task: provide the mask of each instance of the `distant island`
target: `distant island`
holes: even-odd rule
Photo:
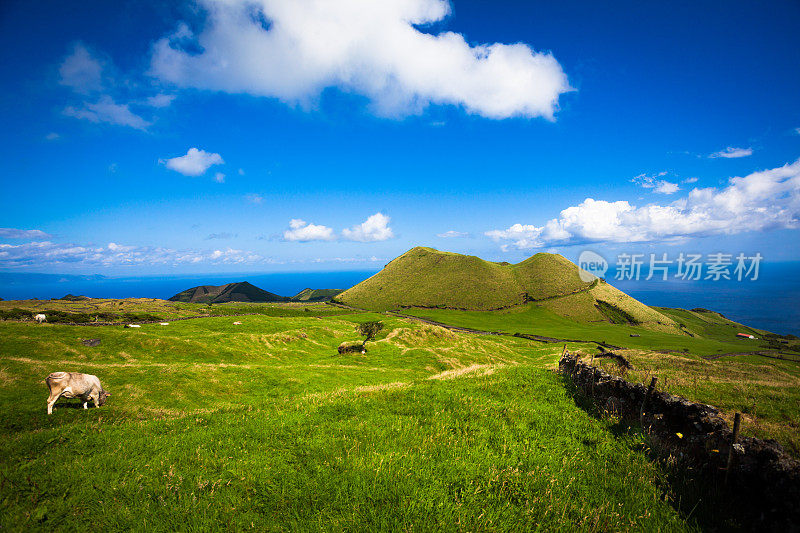
[[[213,304],[217,303],[238,302],[264,303],[273,302],[319,302],[329,300],[344,291],[337,289],[316,289],[306,288],[293,297],[281,296],[262,289],[246,281],[242,281],[218,286],[205,285],[189,288],[171,297],[169,301],[189,303],[206,303]]]

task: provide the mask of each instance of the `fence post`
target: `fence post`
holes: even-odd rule
[[[646,395],[643,401],[640,412],[640,425],[644,426],[644,415],[647,404],[656,386],[658,379],[657,377],[653,377],[647,390]]]
[[[734,451],[734,446],[738,439],[740,427],[741,417],[741,413],[737,412],[736,411],[734,419],[734,424],[727,462],[725,478],[725,483],[727,486],[730,471],[731,469]]]

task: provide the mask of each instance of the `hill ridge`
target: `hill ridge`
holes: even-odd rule
[[[678,324],[672,319],[645,305],[605,282],[596,278],[589,282],[581,280],[579,267],[561,255],[540,252],[516,264],[487,261],[475,256],[439,251],[433,248],[417,246],[411,249],[388,263],[380,272],[337,296],[335,301],[355,307],[380,311],[415,307],[422,308],[443,308],[482,311],[506,309],[529,303],[545,307],[562,316],[581,322],[604,322],[640,324],[657,329],[678,330]]]
[[[171,297],[169,301],[192,303],[214,303],[237,302],[280,302],[289,301],[290,299],[264,290],[246,281],[241,281],[218,286],[208,285],[201,285],[187,289]]]

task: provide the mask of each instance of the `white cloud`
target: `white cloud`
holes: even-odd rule
[[[217,172],[214,176],[214,180],[219,183],[224,183],[225,181],[225,174],[221,172]]]
[[[145,99],[145,104],[151,107],[158,108],[162,108],[170,106],[172,102],[176,97],[176,95],[160,93],[149,97]]]
[[[4,267],[37,267],[57,265],[79,265],[103,267],[125,265],[133,266],[159,264],[174,265],[204,263],[209,264],[235,264],[268,263],[274,262],[253,252],[229,248],[222,250],[197,250],[193,249],[181,250],[159,247],[126,246],[111,242],[106,246],[99,246],[55,243],[49,241],[24,243],[19,245],[0,244],[0,264]]]
[[[245,195],[245,199],[249,202],[255,204],[261,204],[263,201],[263,197],[260,195],[255,193],[252,193]]]
[[[96,103],[85,103],[82,107],[78,108],[70,106],[64,109],[63,114],[76,118],[88,120],[95,123],[108,123],[118,125],[128,126],[140,130],[145,130],[151,123],[130,111],[128,104],[117,104],[109,95],[103,95]]]
[[[52,236],[40,230],[25,230],[13,228],[0,228],[0,239],[25,239],[42,240],[51,238]]]
[[[535,248],[553,244],[565,245],[592,242],[639,242],[668,241],[676,239],[721,234],[733,234],[782,228],[800,228],[800,159],[792,163],[776,168],[752,173],[744,177],[733,177],[726,188],[694,188],[684,197],[666,205],[650,204],[638,207],[626,201],[610,202],[588,198],[580,204],[563,210],[558,218],[552,219],[542,226],[516,224],[505,230],[491,230],[484,234],[496,241],[512,241],[503,245],[505,250],[512,246],[522,249]]]
[[[211,166],[216,165],[225,164],[219,153],[211,153],[195,148],[190,148],[185,155],[164,160],[164,159],[159,160],[160,163],[165,164],[167,168],[188,176],[199,176],[205,173]]]
[[[103,64],[98,58],[94,57],[88,49],[81,43],[77,43],[73,46],[71,54],[67,56],[59,67],[60,83],[80,93],[87,93],[101,90],[103,86]]]
[[[657,182],[653,192],[664,194],[672,194],[681,189],[676,183],[661,180]]]
[[[300,219],[292,219],[289,224],[290,229],[285,231],[283,235],[284,240],[291,241],[305,242],[312,241],[331,241],[336,239],[332,228],[321,225],[310,224]]]
[[[800,135],[800,127],[796,128],[794,129],[796,130],[794,130],[797,135]]]
[[[49,132],[45,137],[45,139],[51,141],[58,140],[60,137],[61,136],[57,133],[55,132]]]
[[[462,238],[469,237],[470,233],[451,230],[446,232],[437,234],[437,237],[444,238]]]
[[[194,36],[186,25],[181,25],[175,33],[154,43],[150,74],[179,86],[278,98],[286,103],[307,105],[314,102],[325,88],[331,87],[367,96],[378,114],[389,116],[416,113],[431,104],[462,106],[467,112],[497,119],[517,116],[554,118],[560,94],[572,90],[559,62],[549,53],[536,52],[525,43],[469,45],[461,34],[450,32],[427,34],[417,28],[435,23],[448,16],[451,8],[446,0],[414,0],[321,2],[314,0],[200,0],[209,15],[200,34]]]
[[[681,189],[677,184],[664,180],[657,179],[666,175],[667,171],[663,171],[654,175],[650,176],[646,174],[641,174],[631,179],[630,181],[646,189],[653,189],[653,192],[665,194],[672,194]]]
[[[698,178],[696,177],[691,177],[684,179],[682,182],[686,184],[696,183],[698,180]]]
[[[746,148],[726,147],[726,148],[717,152],[710,154],[708,158],[740,158],[750,156],[753,152],[753,148]]]
[[[364,242],[384,241],[394,237],[393,231],[388,225],[391,218],[381,213],[377,213],[369,217],[366,221],[349,229],[344,229],[342,233],[343,237],[349,240]]]

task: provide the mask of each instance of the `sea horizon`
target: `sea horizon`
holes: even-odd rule
[[[613,266],[605,279],[612,285],[649,306],[710,309],[745,325],[767,330],[775,333],[800,335],[800,261],[763,263],[758,280],[698,280],[662,279],[617,280]],[[281,296],[293,296],[306,288],[319,289],[347,289],[370,277],[380,270],[339,271],[223,273],[120,276],[0,272],[0,298],[6,300],[45,299],[58,299],[68,294],[81,295],[96,298],[148,298],[167,299],[184,290],[201,285],[220,285],[233,282],[246,281],[260,288]]]

